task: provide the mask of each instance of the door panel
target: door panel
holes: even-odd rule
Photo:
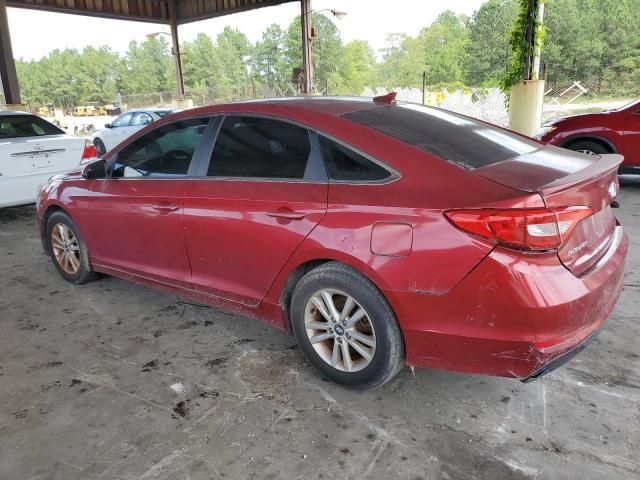
[[[190,274],[188,261],[185,249],[181,218],[183,207],[183,196],[190,179],[139,179],[115,178],[95,181],[93,188],[92,214],[86,234],[91,250],[92,262],[145,276],[156,280],[181,286],[188,286]]]
[[[624,135],[622,140],[623,148],[622,154],[625,156],[624,165],[631,166],[640,167],[640,110],[634,114],[628,115],[626,119],[626,125]]]
[[[108,168],[111,178],[96,181],[93,188],[94,198],[89,232],[92,262],[140,275],[162,282],[190,288],[190,269],[185,247],[182,220],[184,193],[192,178],[205,144],[204,138],[209,118],[192,118],[169,123],[151,131],[127,145],[109,160]]]
[[[282,267],[302,241],[320,221],[326,212],[328,185],[324,183],[234,180],[211,179],[193,180],[185,194],[184,215],[183,221],[189,258],[191,266],[193,286],[196,290],[248,305],[257,305],[264,296]]]

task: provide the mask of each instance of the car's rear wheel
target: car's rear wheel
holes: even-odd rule
[[[402,335],[394,313],[381,292],[367,279],[351,268],[333,261],[316,268],[305,275],[294,289],[290,312],[292,328],[298,344],[309,360],[321,373],[336,382],[358,389],[371,389],[381,386],[395,376],[404,365],[405,353]]]
[[[87,250],[86,245],[79,232],[78,228],[68,215],[63,212],[55,212],[48,219],[46,227],[47,239],[49,249],[54,265],[64,279],[75,284],[83,284],[95,278],[96,276],[91,267]]]
[[[596,142],[587,140],[582,140],[570,144],[565,148],[575,151],[589,155],[599,155],[604,154],[611,153],[607,148],[600,144]]]
[[[98,157],[102,157],[107,151],[106,147],[103,141],[99,138],[95,138],[93,142],[95,147],[96,151]]]

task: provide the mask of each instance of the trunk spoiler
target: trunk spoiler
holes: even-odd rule
[[[585,168],[577,171],[566,176],[557,179],[539,188],[539,192],[545,195],[550,195],[559,191],[564,190],[570,187],[576,187],[582,184],[591,182],[596,178],[601,178],[615,172],[623,161],[624,157],[618,154],[602,154],[599,159],[593,162]]]

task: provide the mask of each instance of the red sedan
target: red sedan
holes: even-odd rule
[[[441,110],[396,102],[389,96],[375,99],[297,98],[204,107],[175,115],[152,124],[82,171],[53,179],[42,188],[37,207],[43,245],[62,277],[79,285],[103,273],[154,286],[255,317],[284,330],[291,329],[301,349],[316,368],[335,381],[362,389],[380,387],[406,365],[533,379],[548,371],[579,351],[599,329],[612,310],[620,294],[628,241],[609,206],[618,189],[616,172],[622,156],[590,157],[541,144],[494,126]]]
[[[561,118],[550,122],[542,126],[536,134],[536,138],[544,143],[555,145],[572,150],[592,155],[598,155],[612,153],[618,153],[624,155],[624,161],[619,170],[620,174],[640,174],[640,99],[619,108],[603,112],[583,114]]]

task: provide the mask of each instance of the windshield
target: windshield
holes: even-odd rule
[[[435,108],[414,104],[399,104],[394,106],[379,107],[349,113],[343,116],[352,121],[374,129],[466,169],[475,169],[532,152],[540,148],[538,143],[511,132],[474,119]]]
[[[622,111],[634,106],[634,105],[640,108],[640,99],[637,99],[627,103],[620,107],[616,109],[613,110],[615,111]]]
[[[2,115],[0,118],[0,139],[44,136],[51,135],[59,135],[64,133],[61,129],[41,118],[33,115]]]

